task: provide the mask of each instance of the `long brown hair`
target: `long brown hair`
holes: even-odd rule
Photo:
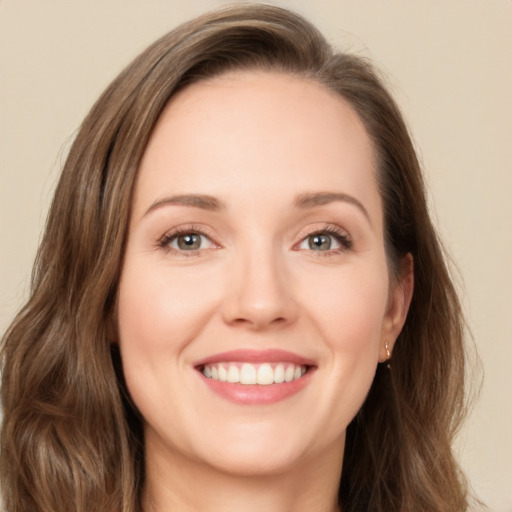
[[[44,236],[34,266],[30,299],[5,334],[2,346],[2,398],[4,413],[1,442],[1,480],[7,512],[98,511],[135,512],[141,509],[140,497],[144,481],[144,451],[141,419],[127,395],[115,345],[109,343],[115,335],[115,302],[138,166],[155,123],[172,94],[188,84],[236,69],[276,70],[319,82],[348,101],[362,119],[371,138],[378,161],[378,178],[384,206],[385,240],[390,270],[398,272],[401,259],[409,252],[414,258],[415,289],[406,324],[396,343],[390,370],[381,364],[366,402],[348,428],[339,499],[344,512],[464,511],[468,505],[464,480],[452,455],[451,442],[464,414],[465,351],[463,343],[464,325],[460,306],[439,242],[428,213],[420,167],[405,124],[396,105],[370,63],[358,57],[334,51],[315,27],[298,15],[274,6],[238,5],[206,15],[182,25],[153,44],[114,80],[90,111],[74,141],[55,193]]]

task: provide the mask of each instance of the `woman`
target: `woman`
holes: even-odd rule
[[[84,121],[71,150],[58,185],[35,267],[31,297],[3,340],[3,379],[2,482],[7,511],[91,510],[134,511],[197,510],[346,511],[459,511],[467,509],[465,485],[451,451],[451,441],[464,413],[463,315],[427,211],[419,163],[400,113],[369,63],[333,51],[316,29],[299,16],[275,7],[243,5],[209,14],[177,28],[145,51],[106,90]]]

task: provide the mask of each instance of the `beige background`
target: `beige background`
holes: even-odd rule
[[[431,202],[442,233],[462,275],[464,301],[486,374],[479,401],[457,444],[462,461],[478,494],[496,511],[512,511],[512,324],[512,0],[292,0],[273,3],[290,7],[308,16],[339,46],[373,58],[389,76],[391,86],[408,119],[426,170]],[[0,0],[0,329],[2,333],[26,295],[31,266],[57,176],[73,136],[87,110],[109,81],[145,46],[183,20],[226,2],[210,0],[88,0],[84,2],[65,0]]]

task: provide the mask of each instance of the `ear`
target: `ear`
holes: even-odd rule
[[[405,323],[412,298],[414,286],[414,263],[412,255],[409,252],[400,263],[399,275],[391,282],[387,309],[382,328],[381,343],[379,354],[379,362],[383,362],[389,359],[394,347],[395,342]]]

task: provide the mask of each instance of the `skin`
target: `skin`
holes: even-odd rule
[[[412,292],[411,272],[397,282],[390,279],[384,248],[382,206],[375,177],[376,171],[371,143],[360,119],[345,101],[318,84],[299,78],[271,72],[236,72],[191,85],[172,98],[154,130],[140,166],[118,299],[118,330],[124,372],[129,392],[145,420],[147,479],[144,501],[146,510],[216,511],[336,511],[346,428],[364,401],[379,361],[387,360],[385,342],[392,346],[403,325]],[[275,404],[251,405],[233,403],[212,392],[193,363],[210,355],[240,348],[256,350],[283,349],[314,361],[315,368],[301,392]],[[190,194],[210,195],[224,205],[219,210],[169,202],[168,197]],[[177,227],[188,233],[204,233],[199,250],[183,251],[172,234]],[[328,233],[331,249],[311,250],[311,233],[325,233],[326,229],[338,231],[350,244]],[[346,195],[323,204],[296,205],[297,198],[322,192]]]

